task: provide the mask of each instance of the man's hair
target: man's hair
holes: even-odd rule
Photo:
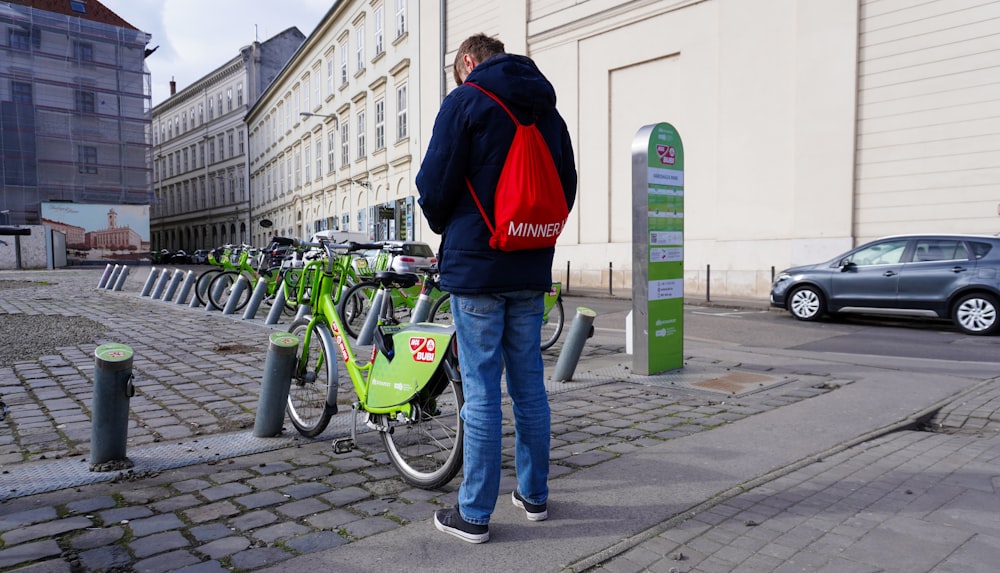
[[[479,64],[496,55],[505,53],[505,48],[503,42],[496,38],[490,37],[482,33],[471,36],[462,42],[458,49],[453,66],[453,73],[457,86],[463,83],[459,74],[459,66],[462,64],[464,55],[468,54]]]

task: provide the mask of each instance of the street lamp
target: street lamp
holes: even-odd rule
[[[339,119],[337,115],[333,114],[320,114],[309,112],[301,112],[298,114],[302,117],[318,117],[323,118],[330,119],[334,120],[335,125],[335,129],[339,130]]]

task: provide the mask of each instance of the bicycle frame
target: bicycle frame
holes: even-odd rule
[[[380,353],[377,345],[373,345],[370,357],[360,360],[344,333],[344,328],[333,294],[336,282],[336,259],[350,255],[331,255],[318,276],[313,299],[314,304],[306,334],[306,340],[302,341],[303,354],[299,363],[299,369],[308,363],[309,337],[318,322],[329,327],[357,396],[359,408],[372,414],[384,414],[394,417],[401,414],[410,420],[414,415],[410,399],[434,374],[449,351],[454,352],[454,328],[450,326],[425,325],[405,327],[392,334],[394,343],[405,341],[414,360],[394,360],[392,355]],[[328,389],[327,404],[336,404],[338,388],[334,385]]]

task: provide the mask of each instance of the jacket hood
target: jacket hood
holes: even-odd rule
[[[474,83],[494,93],[506,103],[534,116],[540,116],[555,109],[556,103],[556,95],[552,84],[545,78],[531,59],[525,56],[513,54],[503,54],[495,56],[476,66],[466,79],[466,83]]]

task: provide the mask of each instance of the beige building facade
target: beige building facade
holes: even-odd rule
[[[996,26],[1000,2],[878,0],[842,1],[810,0],[536,0],[496,3],[462,0],[422,5],[421,44],[428,54],[442,36],[447,39],[443,63],[450,62],[459,41],[475,31],[498,35],[511,51],[529,54],[553,83],[576,146],[579,174],[579,199],[557,249],[554,270],[563,280],[568,263],[570,285],[629,289],[632,271],[631,142],[641,126],[664,121],[675,126],[683,138],[685,155],[685,286],[688,296],[706,292],[709,268],[712,295],[766,297],[774,269],[823,260],[867,240],[889,234],[924,231],[996,233],[1000,224],[1000,132]],[[437,83],[429,78],[420,89],[422,140],[428,139],[436,109]]]
[[[402,0],[336,2],[246,117],[250,143],[249,178],[253,206],[253,243],[266,244],[272,235],[308,238],[318,231],[339,230],[372,240],[421,238],[413,183],[419,146],[411,120],[414,101],[412,91],[421,70],[415,47],[418,2]],[[271,226],[260,226],[265,219]]]

